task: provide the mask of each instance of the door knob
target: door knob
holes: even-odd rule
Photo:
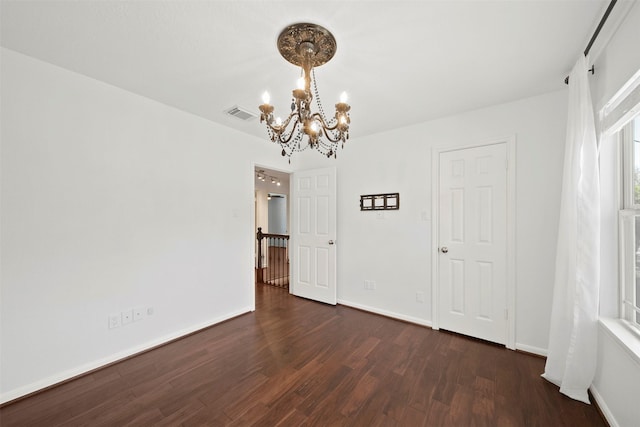
[[[330,245],[334,245],[334,241],[333,240],[329,240],[328,243]]]
[[[448,253],[448,249],[447,247],[443,247],[440,249],[442,253]]]

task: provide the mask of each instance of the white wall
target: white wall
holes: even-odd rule
[[[268,201],[268,221],[270,233],[277,234],[288,234],[288,208],[287,210],[288,203],[286,194],[282,197],[272,197]]]
[[[609,319],[606,319],[599,324],[597,359],[597,369],[591,390],[607,420],[612,427],[630,427],[637,426],[640,419],[640,407],[637,402],[640,390],[640,362],[637,349],[640,345],[636,342],[636,353],[630,351],[620,339],[620,337],[639,340],[638,335],[630,331],[627,327]]]
[[[381,134],[351,140],[338,155],[337,164],[338,184],[338,297],[340,301],[426,324],[431,324],[431,147],[468,145],[513,136],[517,138],[517,224],[516,343],[518,348],[545,354],[547,346],[552,290],[567,104],[567,92],[558,92],[454,116]],[[358,203],[360,194],[400,192],[400,210],[384,212],[385,219],[376,219],[376,212],[360,212]],[[327,160],[319,156],[306,155],[301,163],[307,168],[327,165]],[[377,290],[364,290],[364,279],[376,281]],[[425,292],[425,303],[416,303],[416,292]],[[357,122],[351,132],[357,136]]]
[[[160,342],[251,309],[254,305],[252,259],[253,241],[253,163],[278,164],[279,152],[266,142],[88,78],[2,48],[1,175],[1,324],[0,397],[3,402]],[[110,330],[106,327],[109,314],[137,306],[154,307],[154,314],[141,321]]]
[[[610,328],[611,322],[600,324],[599,332],[597,373],[592,388],[611,425],[628,426],[637,425],[640,415],[640,407],[637,403],[640,395],[640,358],[634,356]],[[592,95],[595,109],[597,113],[611,98],[640,68],[640,4],[635,2],[626,17],[600,55],[595,60],[596,73],[592,78]],[[612,140],[601,141],[602,223],[602,266],[600,308],[601,316],[615,317],[619,316],[618,297],[619,285],[617,255],[617,201],[615,196],[617,192],[616,159],[617,153]],[[632,334],[627,334],[627,340],[634,339]],[[636,347],[640,341],[636,335],[635,339]]]
[[[255,219],[256,227],[256,232],[258,227],[262,228],[262,233],[268,233],[268,192],[263,189],[256,189],[256,215]]]

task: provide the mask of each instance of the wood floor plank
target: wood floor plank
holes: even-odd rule
[[[303,426],[307,425],[307,417],[296,409],[293,409],[287,417],[283,418],[279,423],[274,426],[276,427],[299,426]]]
[[[204,426],[217,427],[225,427],[230,425],[233,421],[222,412],[206,407],[204,407],[199,410],[190,414],[187,414],[185,418],[181,421],[180,425],[184,427],[200,427]]]
[[[408,406],[403,413],[402,417],[397,423],[397,425],[402,426],[410,426],[421,427],[425,425],[426,419],[426,413],[418,410],[410,406]]]
[[[383,387],[376,386],[368,392],[367,397],[360,406],[359,410],[349,417],[352,421],[352,425],[357,426],[374,426],[378,425],[389,426],[397,426],[396,420],[383,411],[389,401],[395,398],[390,392]],[[380,381],[375,379],[377,385]],[[379,410],[382,408],[382,412]]]
[[[313,413],[317,413],[318,408],[323,404],[325,399],[332,394],[348,375],[352,372],[351,368],[341,365],[330,367],[322,377],[317,379],[312,383],[305,382],[304,385],[309,390],[305,390],[305,394],[301,394],[304,398],[303,402],[298,405],[297,409],[301,412],[308,416]]]
[[[599,427],[607,425],[594,407],[574,401],[559,393],[556,387],[539,377],[545,366],[543,359],[511,351],[496,345],[450,333],[390,319],[344,306],[331,306],[291,296],[286,290],[263,285],[256,285],[256,311],[236,318],[35,395],[0,408],[1,427],[24,426],[128,426],[151,425],[216,426],[461,426],[575,426]]]
[[[347,417],[352,417],[356,414],[378,387],[380,381],[374,377],[373,377],[368,374],[364,374],[359,380],[356,385],[350,393],[346,401],[342,406],[341,413]]]

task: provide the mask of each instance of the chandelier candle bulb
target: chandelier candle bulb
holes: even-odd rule
[[[268,105],[269,105],[270,100],[270,96],[268,92],[266,91],[265,91],[262,96],[263,104]]]
[[[345,103],[346,105],[348,98],[347,93],[343,91],[340,96],[340,103]]]

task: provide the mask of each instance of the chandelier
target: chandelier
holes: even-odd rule
[[[282,156],[290,157],[295,152],[311,148],[328,157],[337,157],[338,145],[344,147],[344,143],[349,139],[350,109],[345,91],[341,94],[340,100],[335,106],[335,114],[329,119],[325,114],[320,99],[315,77],[314,68],[327,63],[334,56],[337,46],[334,36],[326,29],[319,25],[307,23],[299,23],[287,27],[279,35],[277,43],[280,54],[289,62],[301,68],[301,76],[298,80],[297,87],[292,93],[291,112],[287,118],[283,120],[279,117],[274,118],[274,106],[269,104],[270,97],[267,91],[263,95],[263,104],[259,106],[261,113],[260,122],[265,122],[270,139],[282,147]],[[312,102],[315,96],[317,112],[312,113]]]

